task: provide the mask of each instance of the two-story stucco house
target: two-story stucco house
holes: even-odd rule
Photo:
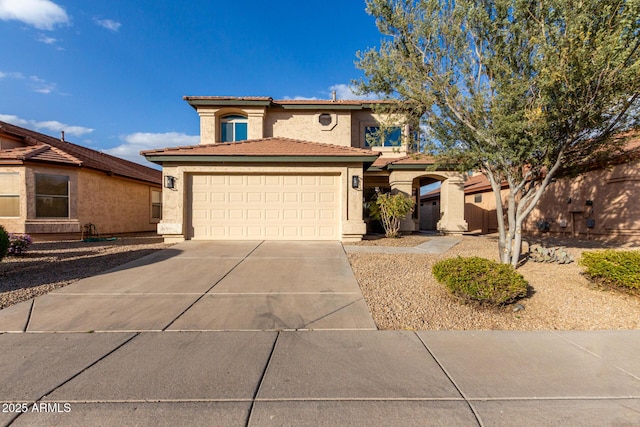
[[[185,239],[324,240],[358,241],[367,231],[363,206],[378,191],[399,191],[418,199],[420,185],[442,180],[441,214],[437,229],[456,234],[465,231],[463,181],[461,175],[452,171],[434,170],[431,157],[411,154],[407,127],[380,125],[390,121],[373,111],[376,101],[316,100],[274,100],[269,97],[232,97],[188,96],[184,98],[200,115],[200,145],[143,151],[149,161],[162,165],[164,178],[163,217],[157,230],[168,241],[180,241]],[[403,221],[403,231],[413,231],[419,227],[419,219],[417,211]]]

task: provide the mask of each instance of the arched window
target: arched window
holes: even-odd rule
[[[247,139],[247,133],[248,125],[246,117],[239,115],[229,115],[221,118],[221,142],[225,142],[242,141]]]

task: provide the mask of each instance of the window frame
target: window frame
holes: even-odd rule
[[[69,175],[65,175],[42,173],[34,173],[34,180],[35,184],[34,188],[35,202],[35,217],[42,219],[51,219],[70,218],[71,210],[71,203],[70,188],[71,178]],[[66,199],[66,216],[46,216],[39,214],[38,209],[38,199],[41,198],[45,198],[62,199]],[[62,177],[66,178],[66,195],[45,194],[38,193],[38,181],[39,177],[55,177],[57,178]]]
[[[159,223],[162,219],[162,190],[154,188],[150,188],[150,223]],[[154,207],[159,207],[159,217],[154,217]],[[154,193],[159,193],[159,202],[154,202]]]
[[[0,178],[4,175],[11,175],[17,177],[17,188],[13,189],[17,193],[10,192],[0,193],[0,198],[5,199],[17,199],[17,213],[14,215],[0,215],[1,218],[20,218],[20,195],[19,191],[20,183],[20,172],[0,172]]]
[[[246,140],[248,139],[248,119],[246,116],[239,114],[229,114],[224,116],[220,120],[220,141],[224,143],[227,142],[236,142]],[[245,139],[237,139],[237,125],[242,125],[241,124],[245,125]],[[228,124],[232,124],[231,125],[232,134],[229,140],[229,135],[227,135],[226,129]]]
[[[379,124],[364,124],[363,131],[363,147],[368,148],[378,147],[399,148],[403,146],[403,130],[402,126],[382,126]],[[380,135],[375,135],[376,132],[382,132],[382,144],[371,144],[368,140],[368,136],[373,134],[375,139],[380,137]],[[398,138],[392,140],[391,137],[397,132],[399,132]],[[371,132],[370,129],[376,129]]]

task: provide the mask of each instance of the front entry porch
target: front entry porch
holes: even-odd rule
[[[436,224],[437,231],[446,234],[462,234],[468,230],[468,225],[464,218],[464,179],[461,173],[454,171],[437,170],[431,171],[426,170],[433,167],[433,163],[419,163],[414,159],[401,158],[381,166],[370,168],[365,174],[364,179],[365,203],[369,201],[367,194],[371,197],[374,191],[398,193],[402,193],[413,198],[416,203],[413,213],[406,216],[401,223],[401,232],[409,233],[420,230],[420,187],[428,182],[441,181],[439,218]]]

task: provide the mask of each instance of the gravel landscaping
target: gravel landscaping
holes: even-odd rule
[[[92,276],[167,247],[162,238],[154,233],[131,236],[119,237],[114,241],[92,242],[85,243],[77,241],[34,242],[25,254],[18,256],[6,256],[0,263],[0,309],[46,293],[86,277]]]
[[[453,299],[445,288],[432,277],[431,270],[433,264],[441,259],[458,256],[480,256],[497,261],[497,239],[491,236],[461,236],[462,242],[442,255],[402,254],[348,254],[349,259],[375,321],[379,329],[440,330],[563,330],[632,329],[640,328],[640,297],[600,289],[590,283],[581,273],[583,269],[576,262],[565,265],[528,262],[519,269],[532,288],[531,295],[520,302],[526,309],[514,312],[513,305],[493,310],[469,305],[462,305]],[[582,251],[605,247],[617,247],[592,241],[564,240],[557,239],[544,241],[548,246],[565,245],[577,261]],[[377,239],[375,245],[400,245],[393,240],[411,239],[419,244],[430,238],[422,236],[408,236],[400,239]],[[370,241],[363,241],[360,245],[367,245]],[[540,242],[531,239],[531,244]]]

